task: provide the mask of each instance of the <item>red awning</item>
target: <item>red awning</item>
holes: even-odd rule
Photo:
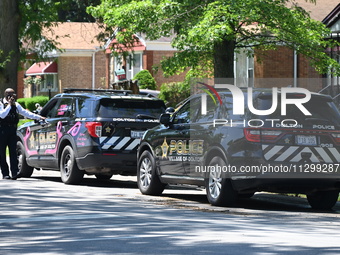
[[[56,62],[37,62],[39,63],[35,63],[26,71],[26,75],[39,75],[50,74],[54,74],[58,73],[58,67]]]

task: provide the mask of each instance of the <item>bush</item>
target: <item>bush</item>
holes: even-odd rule
[[[21,98],[17,99],[17,101],[25,110],[26,108],[26,100],[28,99],[24,98]]]
[[[28,98],[21,98],[17,100],[23,108],[30,110],[30,111],[34,111],[36,109],[35,104],[38,103],[43,107],[49,100],[50,99],[46,96],[34,96],[36,97]]]
[[[170,83],[165,83],[161,85],[160,91],[159,98],[167,102],[167,106],[176,107],[176,105],[190,96],[190,84],[187,82],[174,82]]]
[[[148,89],[155,90],[156,88],[156,82],[152,75],[151,74],[148,70],[141,70],[134,76],[133,80],[138,80],[138,82],[139,88],[144,89]]]
[[[30,119],[20,119],[18,125],[18,127],[24,124],[25,123],[33,121]]]

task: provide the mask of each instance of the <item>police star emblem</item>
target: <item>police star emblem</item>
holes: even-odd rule
[[[110,127],[106,127],[105,131],[107,132],[105,133],[110,133],[111,132],[111,128]]]
[[[166,141],[166,138],[164,138],[164,141],[161,147],[162,149],[162,159],[165,158],[167,158],[168,149],[169,147]]]

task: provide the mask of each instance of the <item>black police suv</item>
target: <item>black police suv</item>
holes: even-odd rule
[[[213,95],[205,95],[204,100],[201,94],[192,96],[172,115],[164,113],[160,118],[161,124],[146,132],[138,149],[138,167],[137,171],[138,187],[143,194],[160,195],[167,184],[187,184],[205,187],[208,200],[212,205],[227,206],[231,205],[239,198],[251,197],[257,191],[306,194],[310,205],[316,209],[329,209],[334,206],[338,198],[340,187],[340,115],[339,111],[329,96],[312,93],[309,101],[299,105],[281,103],[280,90],[277,94],[276,107],[269,115],[254,114],[255,110],[251,111],[246,99],[244,102],[244,114],[234,114],[233,107],[235,103],[231,91],[219,92],[219,100]],[[252,109],[268,111],[274,104],[272,89],[257,89],[252,90]],[[300,93],[287,93],[287,99],[292,101],[306,96]],[[248,89],[242,89],[243,96],[247,98]],[[300,110],[301,105],[308,111],[309,115]],[[281,105],[285,105],[285,115],[282,114]]]
[[[159,123],[159,115],[165,112],[165,105],[162,100],[152,97],[131,94],[127,91],[79,89],[66,89],[63,93],[56,95],[45,105],[40,114],[46,117],[46,122],[29,122],[17,128],[17,153],[19,161],[19,167],[21,175],[27,177],[31,176],[34,168],[60,170],[62,181],[67,184],[79,183],[82,179],[84,174],[94,175],[99,179],[109,179],[113,174],[130,175],[136,175],[136,154],[141,138],[146,130],[155,126]]]

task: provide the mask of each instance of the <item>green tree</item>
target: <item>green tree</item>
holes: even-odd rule
[[[98,5],[100,4],[101,0],[69,0],[67,1],[63,1],[63,2],[64,3],[58,11],[58,21],[62,21],[64,22],[68,21],[77,22],[95,22],[95,18],[86,12],[86,8],[89,6],[93,6]]]
[[[101,0],[9,0],[1,0],[0,3],[0,94],[6,87],[11,87],[17,90],[17,74],[19,61],[25,57],[27,53],[36,53],[36,59],[43,59],[46,52],[50,51],[57,48],[56,38],[47,38],[42,35],[42,31],[52,31],[56,25],[56,21],[94,21],[94,18],[85,12],[86,8],[91,5],[99,4]]]
[[[57,20],[57,11],[60,6],[60,2],[52,0],[0,0],[0,50],[3,54],[0,54],[0,91],[4,91],[5,88],[10,87],[14,88],[16,91],[17,83],[17,78],[18,64],[21,57],[25,55],[27,51],[36,50],[38,57],[42,57],[45,51],[55,48],[55,43],[53,38],[44,38],[41,33],[43,29],[53,29],[53,24],[52,22]],[[28,45],[32,45],[34,48],[29,48]]]
[[[306,11],[290,0],[157,0],[134,1],[130,0],[102,0],[101,6],[89,7],[88,11],[94,16],[101,19],[108,27],[117,27],[119,31],[116,36],[117,41],[125,45],[131,45],[132,33],[144,33],[148,39],[154,40],[161,37],[174,35],[172,42],[172,46],[179,50],[174,56],[163,60],[161,66],[166,75],[171,75],[184,71],[188,66],[198,73],[207,72],[213,73],[215,78],[233,78],[233,69],[234,53],[242,48],[249,49],[249,54],[252,54],[250,50],[255,48],[266,49],[272,49],[279,45],[285,45],[308,57],[319,72],[325,73],[331,70],[340,75],[340,64],[325,54],[324,50],[336,42],[323,40],[331,32],[320,22],[313,20]]]

